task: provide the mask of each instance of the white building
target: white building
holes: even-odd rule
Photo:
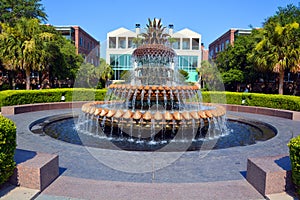
[[[134,32],[123,27],[107,33],[107,37],[106,62],[113,66],[114,74],[113,80],[117,80],[120,78],[120,74],[125,70],[132,70],[131,55],[136,47],[134,41],[141,32],[139,24],[136,24],[136,28]],[[179,69],[183,69],[189,73],[189,81],[196,82],[198,79],[198,75],[196,71],[196,67],[200,67],[201,61],[201,35],[197,33],[186,28],[177,32],[173,32],[173,25],[169,25],[168,30],[169,35],[173,38],[172,48],[174,49],[178,56],[177,65]]]

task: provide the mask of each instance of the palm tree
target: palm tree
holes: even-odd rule
[[[51,40],[55,35],[52,33],[42,31],[38,19],[30,19],[22,18],[14,25],[16,26],[11,26],[7,24],[1,24],[2,28],[2,32],[0,35],[0,56],[2,59],[4,65],[7,69],[14,70],[20,69],[25,71],[26,77],[26,89],[29,90],[30,88],[30,75],[31,71],[39,71],[45,68],[47,59],[50,55],[46,50],[47,42]]]
[[[279,74],[279,94],[283,94],[284,74],[286,70],[293,72],[300,71],[300,44],[299,39],[296,35],[296,31],[299,31],[299,24],[296,22],[284,25],[280,25],[279,23],[275,22],[271,22],[267,24],[266,23],[264,28],[260,30],[261,38],[249,56],[249,58],[253,60],[257,67],[262,70],[271,70]]]
[[[106,83],[104,84],[105,88],[107,85],[107,81],[110,80],[113,74],[113,71],[112,66],[106,63],[105,59],[101,58],[100,61],[100,65],[101,66],[97,67],[96,72],[97,72],[97,76],[100,77],[100,81]]]
[[[142,43],[142,37],[141,39],[138,35],[137,37],[133,38],[133,43],[134,43],[136,48],[140,46]]]

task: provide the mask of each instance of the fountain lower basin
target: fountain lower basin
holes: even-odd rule
[[[185,133],[192,130],[188,127],[184,127],[177,131],[173,138],[154,140],[150,139],[148,140],[131,137],[124,133],[120,138],[120,129],[116,129],[116,127],[107,127],[106,130],[102,128],[96,120],[88,120],[84,123],[88,123],[89,130],[80,130],[83,124],[79,124],[79,118],[70,114],[66,114],[64,115],[57,115],[39,120],[31,124],[31,130],[33,133],[44,134],[56,139],[73,144],[104,149],[136,151],[155,151],[170,152],[202,150],[219,149],[251,145],[271,139],[276,135],[276,129],[268,124],[256,121],[234,118],[229,117],[226,121],[227,131],[220,136],[208,138],[193,138],[187,136],[190,135]]]

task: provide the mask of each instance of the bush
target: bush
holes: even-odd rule
[[[36,103],[59,102],[61,101],[61,96],[64,95],[66,102],[75,101],[92,101],[96,100],[99,101],[104,100],[107,90],[108,89],[93,89],[71,88],[67,88],[65,89],[55,89],[33,90],[12,90],[0,91],[0,107],[5,106],[28,104]],[[277,95],[254,93],[223,92],[213,91],[202,91],[203,102],[211,103],[216,103],[231,104],[242,105],[242,100],[246,100],[245,101],[244,105],[253,106],[264,107],[296,111],[300,111],[300,97],[296,96],[282,95]]]
[[[0,115],[0,184],[1,184],[8,180],[8,179],[13,173],[15,166],[14,158],[14,154],[16,147],[16,127],[14,123],[10,120]]]
[[[292,169],[292,180],[295,186],[296,191],[299,197],[300,195],[300,136],[297,136],[299,137],[292,138],[288,144],[290,157]]]
[[[202,94],[203,98],[203,102],[207,102],[208,103],[212,102],[214,103],[221,103],[232,104],[241,105],[243,99],[246,102],[242,105],[254,106],[271,108],[282,109],[287,110],[300,111],[300,97],[297,96],[281,95],[262,94],[258,93],[248,93],[226,92],[211,92],[203,91]],[[214,101],[218,100],[217,101],[219,102],[213,102]]]
[[[97,90],[93,89],[69,88],[64,89],[55,89],[33,90],[9,90],[0,92],[0,107],[5,106],[18,105],[38,103],[57,102],[61,102],[61,96],[64,95],[66,102],[75,101],[85,101],[100,100],[104,100],[107,89],[103,89]]]

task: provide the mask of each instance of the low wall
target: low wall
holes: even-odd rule
[[[2,115],[6,115],[6,116],[18,114],[22,113],[40,111],[44,110],[63,109],[80,108],[87,101],[82,101],[78,102],[61,102],[49,103],[27,104],[23,105],[7,106],[2,107],[1,110]],[[228,104],[223,104],[221,105],[225,107],[227,111],[242,112],[257,114],[272,116],[289,119],[297,121],[300,121],[300,112],[287,110],[283,110],[270,108],[259,107],[249,106],[236,105]]]
[[[228,104],[221,105],[225,107],[227,111],[240,112],[250,113],[264,115],[272,116],[277,117],[294,120],[295,121],[300,121],[300,112],[295,111],[285,110],[270,108],[259,107],[251,106],[247,106]]]
[[[5,116],[13,115],[18,114],[29,112],[33,112],[46,110],[63,109],[79,108],[87,101],[80,101],[78,102],[64,102],[46,103],[28,104],[11,106],[7,106],[1,107],[1,114]]]

